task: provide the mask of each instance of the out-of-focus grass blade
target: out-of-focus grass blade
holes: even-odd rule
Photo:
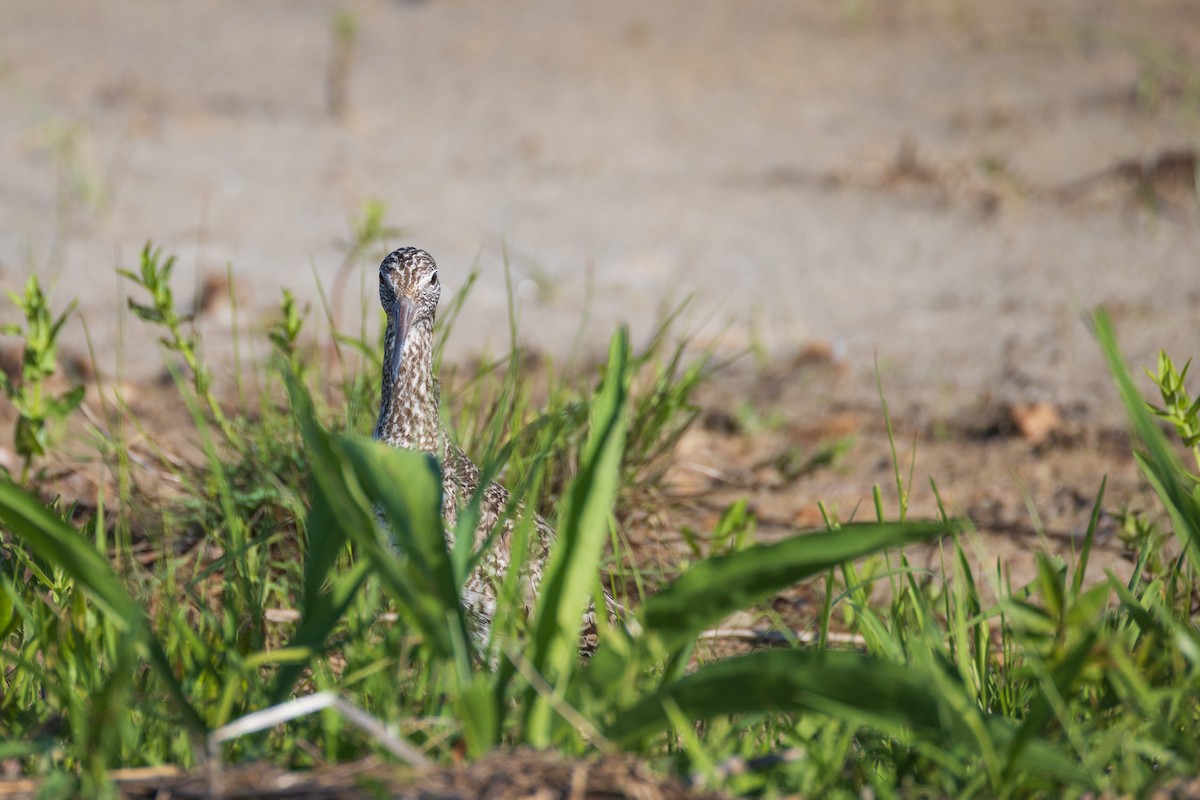
[[[630,381],[628,336],[621,328],[612,338],[603,382],[590,410],[588,435],[581,454],[579,469],[568,490],[559,520],[559,539],[546,566],[535,616],[533,665],[557,691],[563,692],[577,664],[581,618],[598,582],[596,567],[607,539],[613,504],[617,493],[628,424],[628,397]],[[548,698],[539,694],[532,697],[526,719],[528,737],[538,747],[549,743],[553,710]],[[602,603],[595,608],[598,618],[607,615]]]
[[[0,574],[0,642],[4,641],[7,636],[17,625],[19,621],[19,617],[16,611],[16,603],[14,602],[15,592],[11,590],[9,581],[4,576]]]
[[[315,591],[305,593],[301,605],[301,619],[287,647],[304,649],[314,658],[324,650],[324,644],[345,613],[371,569],[371,565],[365,561],[359,561],[347,573],[331,577],[329,591],[322,591],[319,585]],[[280,667],[271,691],[271,704],[276,704],[286,699],[296,681],[309,667],[307,660],[285,663]],[[336,522],[328,515],[328,507],[320,501],[315,501],[315,506],[308,516],[307,529],[311,531],[321,524],[336,528]],[[310,560],[314,557],[310,554],[306,557]]]
[[[779,650],[758,652],[710,664],[643,699],[618,717],[604,733],[611,740],[629,747],[657,734],[672,730],[671,709],[677,709],[692,722],[734,714],[817,712],[862,723],[886,731],[914,730],[922,738],[942,741],[947,750],[976,738],[970,731],[980,731],[999,747],[1009,746],[1017,732],[1011,724],[1002,718],[984,716],[960,684],[907,665],[843,651]],[[1023,770],[1087,784],[1091,780],[1075,759],[1042,739],[1022,742]]]
[[[336,516],[336,511],[351,512],[352,517],[361,517],[356,508],[337,508],[348,493],[343,491],[345,478],[328,434],[318,421],[311,397],[301,382],[289,372],[283,371],[292,411],[298,421],[305,444],[313,477],[313,494],[311,508],[306,523],[307,555],[304,567],[303,588],[306,600],[319,595],[346,539],[344,525],[352,520]]]
[[[884,549],[927,540],[952,533],[959,528],[953,523],[848,524],[835,531],[796,536],[774,544],[753,546],[737,552],[701,561],[645,603],[636,616],[644,631],[658,636],[671,652],[686,646],[699,633],[729,615],[767,597],[782,588],[838,565]]]
[[[207,730],[203,720],[185,695],[141,608],[129,594],[102,554],[79,532],[68,525],[36,499],[10,481],[0,481],[0,521],[22,541],[42,558],[56,565],[87,591],[114,624],[127,632],[143,648],[151,664],[180,708],[184,720],[191,732],[202,737]]]
[[[1093,316],[1093,330],[1125,406],[1133,436],[1145,448],[1137,459],[1139,466],[1152,485],[1169,514],[1176,534],[1181,541],[1193,569],[1200,570],[1200,502],[1188,489],[1181,478],[1186,472],[1149,410],[1145,401],[1136,388],[1118,348],[1111,321],[1105,309],[1098,309]]]
[[[1072,576],[1071,585],[1071,594],[1073,600],[1080,595],[1090,556],[1094,544],[1100,521],[1107,484],[1107,475],[1103,475],[1092,509],[1084,539]]]
[[[1081,764],[1077,756],[1052,742],[1040,738],[1021,742],[1019,756],[1011,765],[1014,772],[1079,785],[1093,789],[1098,785],[1096,772]],[[986,718],[987,730],[998,748],[1005,748],[1011,753],[1017,749],[1013,742],[1016,732],[1010,720],[997,715]]]

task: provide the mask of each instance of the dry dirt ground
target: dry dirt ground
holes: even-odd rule
[[[459,359],[503,348],[507,335],[504,262],[510,265],[524,338],[533,349],[561,356],[586,314],[585,346],[597,352],[618,321],[643,338],[670,305],[691,295],[682,326],[724,353],[754,350],[705,389],[701,422],[683,441],[672,471],[677,515],[645,522],[667,541],[684,523],[704,530],[733,498],[749,498],[764,539],[821,523],[818,500],[845,519],[872,517],[871,486],[880,484],[890,513],[897,509],[891,457],[874,379],[878,367],[905,471],[916,448],[910,517],[934,514],[933,479],[950,511],[975,521],[977,563],[1006,565],[1021,577],[1037,544],[1068,554],[1084,530],[1103,475],[1109,479],[1099,540],[1105,566],[1127,570],[1118,528],[1122,510],[1153,505],[1131,462],[1115,395],[1079,312],[1106,304],[1134,367],[1150,366],[1159,346],[1185,361],[1200,345],[1200,223],[1196,171],[1200,140],[1200,6],[1190,0],[1006,0],[847,0],[840,2],[673,0],[585,4],[538,0],[152,3],[147,0],[0,2],[0,286],[16,290],[31,271],[54,286],[57,304],[79,299],[64,351],[80,359],[90,334],[100,376],[146,383],[162,365],[142,327],[119,312],[128,293],[114,268],[131,267],[147,238],[178,255],[177,296],[200,298],[231,270],[241,329],[256,341],[284,286],[312,305],[312,327],[321,328],[317,287],[335,282],[352,222],[371,197],[387,203],[392,245],[417,244],[433,252],[452,291],[474,267],[481,280],[450,344]],[[218,301],[204,304],[198,323],[212,359],[228,366],[234,316]],[[378,325],[369,267],[352,275],[338,313],[356,324],[360,285],[367,287],[368,328]],[[144,391],[146,418],[170,423]],[[258,344],[242,354],[251,363],[266,351]]]

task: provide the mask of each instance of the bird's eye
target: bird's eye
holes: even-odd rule
[[[431,285],[437,285],[438,283],[438,278],[436,273],[433,273],[430,280]]]

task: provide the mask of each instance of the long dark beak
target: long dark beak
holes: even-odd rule
[[[384,370],[390,385],[394,385],[398,379],[403,358],[403,350],[407,335],[415,315],[416,307],[411,299],[404,297],[400,297],[393,302],[387,311],[390,322],[389,328],[391,339],[388,343],[388,359],[384,366]]]

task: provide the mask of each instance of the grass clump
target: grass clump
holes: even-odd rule
[[[1004,570],[979,575],[966,557],[965,528],[944,512],[936,520],[906,520],[911,482],[895,464],[900,508],[891,520],[877,490],[875,522],[845,524],[827,515],[827,530],[759,545],[745,501],[731,505],[712,532],[688,532],[691,565],[661,582],[622,562],[623,523],[638,505],[660,502],[665,462],[696,413],[690,398],[714,365],[666,342],[665,327],[640,351],[618,330],[604,362],[584,379],[523,358],[517,348],[463,380],[451,374],[446,397],[450,423],[485,468],[557,523],[558,535],[532,619],[522,615],[517,577],[532,527],[528,515],[516,525],[513,567],[500,591],[494,640],[476,652],[458,592],[479,555],[471,551],[473,513],[461,514],[453,545],[442,530],[439,465],[429,457],[366,440],[378,391],[378,343],[337,334],[362,355],[364,368],[331,376],[304,345],[305,317],[288,293],[269,332],[274,364],[256,375],[255,400],[220,403],[187,320],[176,312],[169,284],[171,262],[148,245],[131,279],[151,298],[133,312],[165,332],[163,344],[203,458],[180,465],[161,450],[156,462],[191,499],[162,506],[162,529],[197,528],[200,547],[176,552],[164,534],[138,530],[125,510],[137,500],[129,443],[117,436],[102,446],[118,492],[81,524],[11,480],[0,484],[0,518],[6,538],[0,578],[0,753],[44,782],[43,793],[103,795],[112,767],[165,763],[194,767],[212,745],[211,733],[243,715],[312,692],[331,691],[386,722],[434,762],[524,743],[573,753],[627,751],[726,791],[759,796],[1025,796],[1145,793],[1200,767],[1197,667],[1200,634],[1194,622],[1200,512],[1195,477],[1182,466],[1127,374],[1105,315],[1094,326],[1128,409],[1139,463],[1166,510],[1171,530],[1142,538],[1132,578],[1088,572],[1105,483],[1077,558],[1068,563],[1040,554],[1032,582],[1015,586]],[[806,578],[825,581],[818,640],[712,660],[696,656],[704,630]],[[218,746],[224,760],[265,759],[296,768],[350,760],[380,747],[325,715],[302,718]],[[609,542],[617,548],[612,584],[625,589],[631,611],[586,663],[577,658],[579,616],[601,591],[597,567]],[[1197,410],[1165,355],[1157,373],[1166,416],[1191,448]],[[944,566],[934,573],[913,568],[902,547],[941,539]],[[131,407],[117,400],[107,433],[138,428]],[[857,638],[854,647],[835,646],[827,635],[835,613]],[[156,535],[150,567],[136,566],[132,543]],[[382,516],[401,546],[390,546],[377,517]],[[757,767],[740,773],[726,766],[739,758]]]

